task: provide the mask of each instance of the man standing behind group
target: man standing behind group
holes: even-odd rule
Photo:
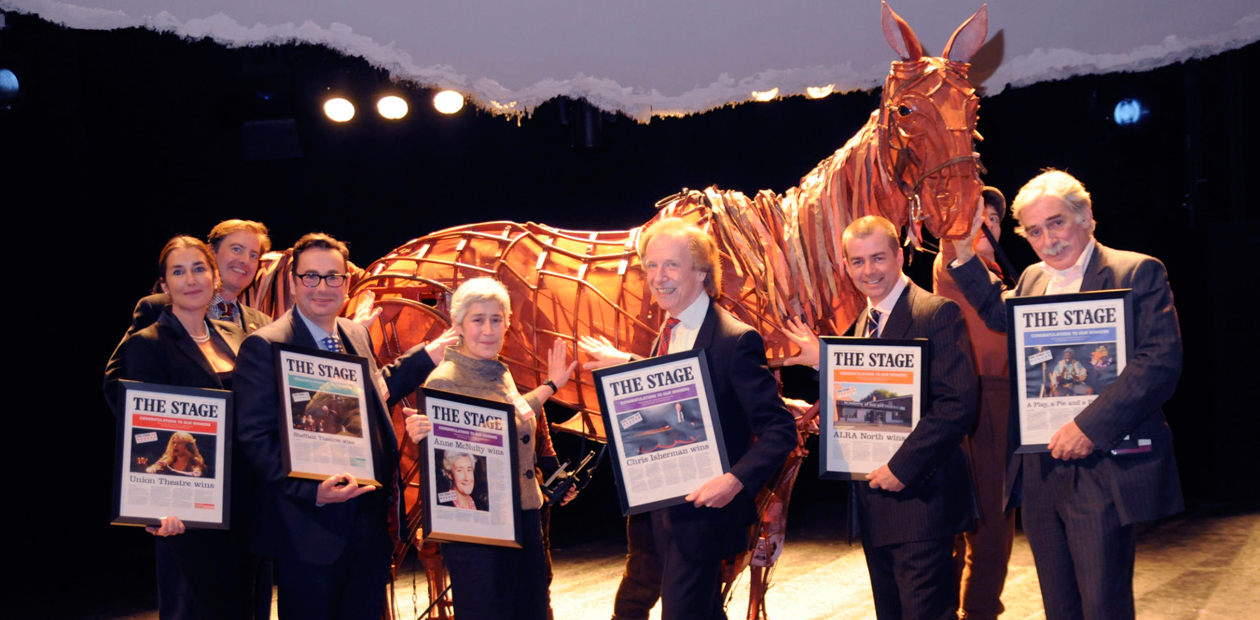
[[[1028,182],[1015,198],[1011,212],[1020,225],[1017,232],[1026,238],[1043,262],[1024,270],[1013,295],[1030,296],[1126,288],[1132,289],[1135,342],[1129,343],[1130,356],[1123,372],[1080,413],[1051,436],[1048,452],[1013,457],[1007,475],[1012,507],[1017,503],[1022,485],[1024,527],[1034,556],[1048,620],[1134,618],[1133,589],[1136,523],[1168,516],[1184,509],[1168,425],[1160,406],[1173,394],[1181,370],[1182,352],[1179,325],[1164,264],[1149,256],[1107,248],[1095,241],[1091,197],[1077,178],[1052,169]],[[954,243],[958,258],[948,271],[991,329],[1006,332],[1006,303],[999,283],[973,256],[972,244],[979,225],[977,221],[970,239]],[[1117,456],[1111,451],[1126,436],[1146,450]]]
[[[219,269],[221,288],[212,299],[207,314],[208,318],[236,323],[248,334],[270,323],[271,319],[268,315],[240,303],[239,298],[252,282],[257,271],[261,255],[270,250],[271,244],[266,226],[256,221],[232,219],[218,223],[211,231],[207,240],[215,256]],[[134,310],[132,323],[112,355],[106,367],[104,391],[111,408],[117,408],[117,381],[124,373],[122,352],[122,345],[130,336],[155,322],[165,307],[171,304],[170,296],[165,293],[155,293],[139,300]]]
[[[770,476],[781,466],[797,442],[794,419],[780,399],[777,382],[768,368],[762,336],[714,303],[720,289],[720,266],[715,242],[704,231],[677,218],[666,218],[648,227],[640,238],[639,253],[646,281],[658,306],[670,316],[654,348],[657,355],[704,349],[731,471],[709,480],[685,498],[687,503],[651,512],[640,528],[629,529],[630,563],[638,578],[650,573],[659,582],[663,620],[707,620],[725,617],[720,596],[720,561],[746,550],[748,529],[757,520],[755,497]],[[585,338],[581,347],[593,360],[584,367],[591,369],[629,361],[631,356],[602,341]]]
[[[977,422],[969,434],[969,451],[975,476],[981,519],[975,530],[960,536],[955,549],[955,558],[961,576],[960,617],[965,619],[994,620],[1004,611],[1000,598],[1003,589],[1012,547],[1015,522],[1014,510],[1004,510],[1003,495],[1007,455],[1007,427],[1010,399],[1006,334],[989,328],[961,292],[946,268],[956,258],[953,244],[943,243],[933,265],[933,293],[957,302],[964,313],[979,375],[980,395]],[[982,189],[983,218],[996,239],[1000,238],[1002,221],[1006,211],[1006,201],[1001,192],[992,186]],[[974,249],[986,270],[1000,277],[1001,271],[994,260],[995,250],[985,236],[975,238]]]
[[[951,559],[956,535],[973,527],[975,516],[972,483],[962,441],[975,420],[977,401],[977,377],[963,314],[955,302],[925,292],[902,273],[903,257],[894,225],[882,216],[866,216],[849,224],[842,236],[846,272],[868,301],[867,309],[848,334],[877,338],[928,338],[930,357],[926,366],[931,386],[918,423],[886,464],[866,476],[868,483],[853,483],[860,534],[869,570],[878,620],[949,620],[956,616],[959,592]]]
[[[327,618],[358,618],[377,620],[383,613],[392,546],[387,514],[401,502],[397,484],[399,449],[388,407],[416,389],[428,376],[448,339],[434,340],[425,350],[418,345],[389,366],[378,371],[367,328],[339,316],[347,298],[348,250],[344,244],[325,234],[313,233],[303,237],[294,245],[290,287],[295,292],[296,306],[273,323],[249,336],[241,346],[234,379],[236,433],[242,451],[254,469],[259,482],[249,540],[254,551],[274,559],[280,617],[312,620]],[[287,343],[313,350],[346,353],[366,358],[372,375],[365,382],[365,413],[370,416],[375,474],[385,487],[360,486],[351,474],[333,476],[321,482],[288,478],[283,474],[278,419],[282,404],[274,363],[272,343]]]

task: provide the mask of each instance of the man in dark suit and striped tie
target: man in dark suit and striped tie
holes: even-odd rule
[[[389,408],[421,384],[436,365],[435,358],[450,340],[441,339],[412,348],[387,367],[378,368],[367,328],[339,316],[348,296],[348,251],[345,244],[319,232],[303,236],[294,246],[290,284],[295,293],[295,306],[271,324],[250,335],[241,346],[233,379],[235,432],[241,449],[233,458],[247,458],[258,480],[253,517],[249,532],[251,549],[274,560],[280,619],[373,620],[382,617],[393,541],[388,528],[391,511],[400,508],[398,480],[399,447]],[[384,483],[381,489],[360,485],[348,472],[319,481],[286,477],[281,456],[279,411],[286,396],[278,391],[273,342],[365,357],[371,377],[364,377],[365,392],[361,415],[370,419],[370,440],[376,479]]]
[[[1107,248],[1093,239],[1092,200],[1080,181],[1062,171],[1048,170],[1024,185],[1012,204],[1012,215],[1021,224],[1015,231],[1026,238],[1043,262],[1025,269],[1013,293],[1016,297],[1128,288],[1132,289],[1136,341],[1128,344],[1132,353],[1122,373],[1073,419],[1055,432],[1049,443],[1050,453],[1024,454],[1011,457],[1007,473],[1008,506],[1023,505],[1023,524],[1034,556],[1048,620],[1134,618],[1133,578],[1136,541],[1134,523],[1175,515],[1184,508],[1169,430],[1161,406],[1173,393],[1181,371],[1182,348],[1178,321],[1166,268],[1154,257]],[[980,227],[977,221],[969,239],[955,242],[958,257],[949,272],[991,330],[1006,331],[1006,309],[1000,284],[974,256],[971,245]],[[1018,446],[1017,424],[1012,420],[1008,451]],[[1118,443],[1129,437],[1137,448],[1113,452]]]
[[[855,511],[871,580],[878,620],[954,620],[960,600],[952,555],[956,535],[973,527],[976,514],[974,490],[962,441],[976,419],[978,396],[977,376],[963,313],[954,301],[925,292],[902,273],[903,255],[893,223],[879,216],[867,216],[850,223],[842,237],[846,273],[867,299],[867,309],[848,332],[874,338],[929,339],[929,392],[918,423],[889,461],[866,476],[866,483],[854,482]]]

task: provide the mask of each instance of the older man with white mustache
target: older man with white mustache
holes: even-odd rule
[[[1154,257],[1107,248],[1095,240],[1092,200],[1080,181],[1062,171],[1048,170],[1024,185],[1011,207],[1020,233],[1044,261],[1025,269],[1012,295],[1031,296],[1127,288],[1133,291],[1135,335],[1130,360],[1120,376],[1080,413],[1051,436],[1048,453],[1011,456],[1007,473],[1008,507],[1018,505],[1023,494],[1023,522],[1035,560],[1048,620],[1076,618],[1119,619],[1135,617],[1133,589],[1136,523],[1169,516],[1184,509],[1169,429],[1160,406],[1173,394],[1181,370],[1182,348],[1178,321],[1165,266]],[[953,243],[958,257],[948,271],[991,330],[1007,331],[1005,300],[999,281],[974,257],[973,242],[980,223],[977,218],[970,238]],[[1126,436],[1148,445],[1150,450],[1116,455],[1111,449]],[[1018,445],[1017,424],[1011,424],[1008,452]]]

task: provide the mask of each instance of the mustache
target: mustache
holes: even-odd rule
[[[1067,249],[1067,244],[1060,240],[1053,243],[1053,244],[1043,249],[1044,253],[1049,256],[1057,256],[1065,250]]]

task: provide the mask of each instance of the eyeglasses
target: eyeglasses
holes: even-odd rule
[[[322,280],[331,288],[338,288],[344,285],[347,278],[347,274],[333,274],[321,275],[313,273],[304,273],[296,276],[306,288],[317,288]]]

